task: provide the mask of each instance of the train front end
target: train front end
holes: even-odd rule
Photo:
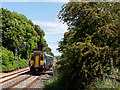
[[[44,69],[44,53],[39,51],[35,51],[37,52],[34,52],[30,54],[30,58],[29,63],[30,71],[33,73],[41,71],[45,70]]]

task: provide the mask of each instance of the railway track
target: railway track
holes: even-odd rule
[[[12,88],[22,82],[31,77],[33,76],[31,75],[29,76],[28,76],[25,78],[9,86],[4,89],[4,90],[8,90],[8,89]]]
[[[17,72],[11,74],[1,77],[0,78],[1,79],[14,75],[25,71],[28,71],[30,69],[27,69]]]
[[[41,75],[35,79],[31,82],[25,87],[21,90],[26,90],[28,88],[40,78],[43,76]]]
[[[22,90],[26,90],[28,88],[32,85],[39,79],[44,75],[48,72],[47,71],[43,73],[42,71],[41,74],[37,76],[33,75],[30,74],[30,75],[18,81],[7,87],[3,88],[3,90],[8,90],[12,88],[14,89],[15,88],[21,88]],[[23,85],[22,87],[20,86]],[[26,84],[26,82],[27,82],[27,83]]]
[[[18,77],[22,75],[24,73],[29,71],[29,69],[28,69],[21,71],[7,75],[0,78],[0,84],[2,84],[8,81]]]

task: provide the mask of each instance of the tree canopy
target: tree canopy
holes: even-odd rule
[[[24,15],[18,14],[16,13],[18,12],[11,12],[5,9],[2,9],[2,45],[6,48],[14,52],[15,48],[14,49],[15,45],[22,45],[23,43],[23,41],[18,37],[21,36],[24,40],[25,38],[26,44],[27,42],[26,48],[21,50],[22,53],[23,51],[25,55],[22,57],[27,58],[29,57],[29,52],[33,50],[33,49],[37,47],[37,43],[40,38],[37,34],[37,33],[34,29],[34,25],[31,20],[28,20]],[[28,57],[25,57],[26,56]]]
[[[77,2],[70,2],[68,3],[63,5],[62,9],[59,13],[58,18],[65,23],[67,23],[68,27],[68,32],[64,33],[64,38],[59,42],[59,46],[58,50],[63,53],[62,55],[61,66],[59,69],[61,72],[60,77],[61,79],[66,78],[63,85],[69,86],[80,87],[78,88],[84,87],[89,84],[90,81],[95,77],[99,76],[104,72],[106,72],[105,68],[110,65],[110,58],[113,58],[114,62],[115,66],[116,65],[120,64],[120,45],[117,43],[120,42],[120,7],[120,3],[116,2],[115,3],[111,2],[112,3],[104,2]],[[66,85],[65,82],[69,82]]]

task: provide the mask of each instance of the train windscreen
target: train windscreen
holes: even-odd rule
[[[31,54],[31,60],[35,60],[35,55],[33,54]]]

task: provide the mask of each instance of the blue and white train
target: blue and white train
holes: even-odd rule
[[[41,51],[33,51],[30,55],[29,65],[30,69],[31,72],[34,73],[42,71],[46,71],[45,70],[50,68],[52,66],[53,62],[53,56],[46,54]]]

